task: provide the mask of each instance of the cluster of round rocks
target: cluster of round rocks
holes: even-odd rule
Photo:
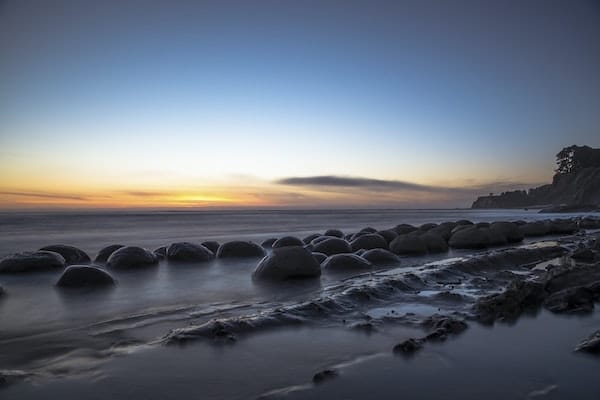
[[[375,265],[397,264],[400,260],[399,256],[410,256],[446,252],[449,248],[462,249],[477,249],[520,242],[526,237],[534,237],[552,234],[571,234],[580,229],[600,229],[600,219],[585,218],[581,219],[561,219],[531,222],[518,221],[514,222],[475,223],[465,220],[438,224],[430,223],[416,227],[405,223],[386,230],[378,230],[369,227],[352,234],[346,234],[336,229],[330,229],[321,234],[312,234],[302,239],[290,236],[265,240],[261,245],[245,241],[232,241],[221,244],[215,241],[206,241],[201,243],[179,242],[160,247],[152,251],[136,246],[110,245],[100,250],[94,261],[83,251],[73,246],[63,245],[46,246],[35,252],[17,253],[0,260],[0,273],[21,273],[65,269],[56,284],[61,287],[79,287],[112,285],[116,282],[108,270],[129,270],[156,266],[162,258],[175,263],[203,263],[218,258],[262,258],[253,272],[253,278],[261,280],[281,280],[319,277],[322,271],[354,271],[369,270]]]

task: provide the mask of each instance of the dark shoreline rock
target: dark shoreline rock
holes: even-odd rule
[[[325,239],[315,243],[314,242],[320,238],[315,239],[312,243],[314,244],[313,251],[325,254],[328,256],[345,253],[351,253],[352,251],[351,245],[345,240],[340,238],[332,237],[325,237]]]
[[[272,252],[261,260],[255,269],[252,275],[254,279],[275,280],[282,280],[306,278],[318,278],[321,274],[321,268],[315,257],[308,251],[301,246],[283,246],[274,248]]]
[[[99,263],[102,264],[106,263],[111,254],[115,251],[126,246],[118,244],[114,244],[105,247],[100,250],[97,255],[94,261],[95,263]]]
[[[152,252],[143,248],[135,246],[127,246],[117,250],[113,253],[112,253],[107,262],[108,267],[115,269],[136,269],[155,266],[158,264],[158,257]]]
[[[255,243],[247,241],[231,241],[222,244],[218,249],[216,257],[219,258],[259,258],[265,256],[265,251],[262,247]]]
[[[373,265],[368,261],[361,257],[354,254],[336,254],[327,258],[323,263],[323,269],[330,271],[355,271],[368,270],[372,269]]]
[[[51,245],[40,248],[39,251],[49,251],[60,254],[65,260],[66,265],[81,264],[85,264],[91,262],[90,258],[84,251],[73,246],[67,245],[58,244],[56,245]]]
[[[38,251],[36,252],[26,252],[13,254],[5,257],[0,261],[0,273],[28,273],[48,271],[64,269],[66,265],[65,259],[58,253],[47,251]]]
[[[581,341],[575,348],[575,352],[583,352],[592,354],[600,357],[600,329],[591,335],[587,338]]]
[[[65,270],[55,285],[61,287],[75,288],[88,287],[110,286],[115,284],[114,278],[106,271],[94,266],[88,265],[71,265]]]
[[[206,262],[213,260],[215,257],[212,251],[202,245],[188,242],[176,242],[168,246],[166,253],[166,258],[170,261],[183,263]]]

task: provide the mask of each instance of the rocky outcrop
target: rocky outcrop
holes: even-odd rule
[[[113,244],[105,247],[100,250],[97,255],[94,261],[96,263],[102,264],[106,263],[108,259],[112,253],[120,248],[124,247],[124,245],[117,244]]]
[[[562,150],[557,156],[558,167],[552,183],[527,190],[529,191],[520,190],[505,192],[498,195],[481,196],[472,204],[472,208],[519,208],[532,207],[540,205],[552,205],[557,206],[545,211],[566,212],[584,208],[589,209],[597,209],[600,204],[600,149],[593,149],[587,146],[571,146]]]

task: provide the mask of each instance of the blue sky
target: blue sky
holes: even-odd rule
[[[77,196],[90,200],[81,204],[55,202],[50,205],[90,206],[138,204],[134,198],[123,199],[119,192],[144,193],[144,204],[159,206],[175,196],[190,198],[188,206],[220,205],[311,206],[469,206],[468,198],[480,192],[526,187],[551,180],[554,154],[571,143],[599,146],[600,98],[600,5],[592,1],[395,1],[213,1],[22,1],[0,2],[0,193],[0,205],[7,207],[45,206],[38,195]],[[287,178],[325,175],[399,181],[446,188],[472,188],[468,196],[461,191],[422,193],[398,189],[380,203],[356,187],[331,195],[333,189],[297,187],[278,183]]]

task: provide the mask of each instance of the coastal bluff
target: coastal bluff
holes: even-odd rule
[[[552,183],[527,190],[519,190],[504,192],[497,195],[491,194],[487,196],[481,196],[474,201],[471,208],[476,209],[517,208],[545,208],[549,211],[561,211],[594,210],[600,209],[600,149],[595,149],[588,146],[578,146],[574,145],[562,149],[557,155],[557,166]]]

